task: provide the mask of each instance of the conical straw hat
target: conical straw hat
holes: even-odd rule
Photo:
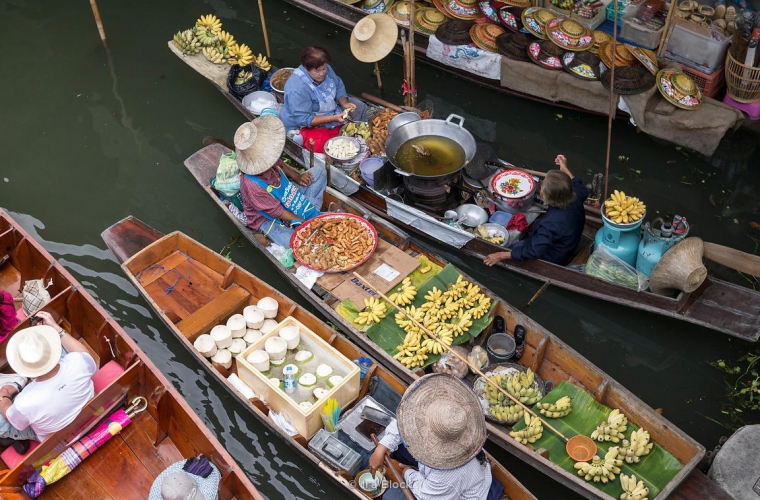
[[[462,466],[477,455],[483,447],[487,437],[485,421],[478,399],[474,392],[455,376],[442,373],[434,373],[422,377],[416,381],[407,389],[397,410],[397,420],[400,435],[408,450],[419,462],[435,469],[449,470]]]
[[[276,115],[265,115],[243,124],[237,130],[234,137],[234,144],[236,148],[236,159],[239,169],[243,172],[250,175],[258,175],[271,168],[280,157],[284,147],[286,135],[283,123]]]
[[[704,247],[703,241],[699,238],[689,237],[678,243],[665,253],[655,266],[649,284],[653,293],[669,295],[676,291],[690,293],[700,287],[707,275],[707,271],[702,262]]]
[[[398,36],[398,27],[394,19],[387,14],[380,13],[367,15],[358,22],[352,31],[350,41],[350,48],[353,55],[361,62],[376,62],[388,55],[392,50],[396,43]]]

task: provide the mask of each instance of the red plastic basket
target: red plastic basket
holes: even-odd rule
[[[682,65],[683,69],[683,72],[692,78],[705,96],[712,98],[716,97],[725,87],[725,67],[722,67],[711,74],[706,74],[689,67]]]

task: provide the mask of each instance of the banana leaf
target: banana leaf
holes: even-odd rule
[[[566,395],[572,399],[573,411],[564,418],[554,419],[541,415],[547,422],[568,438],[579,434],[590,436],[599,424],[607,419],[612,410],[596,401],[592,396],[582,389],[564,380],[539,402],[552,403]],[[668,452],[655,443],[650,453],[640,459],[639,463],[629,464],[624,462],[620,469],[623,474],[636,476],[637,480],[643,480],[650,491],[648,497],[654,499],[682,468],[682,464]],[[564,441],[545,426],[542,437],[530,445],[535,449],[544,448],[549,451],[551,461],[572,474],[577,475],[578,471],[574,468],[575,462],[567,454]],[[619,498],[623,491],[617,475],[616,479],[606,484],[593,482],[588,482],[613,498]],[[596,442],[598,449],[597,455],[603,458],[608,449],[621,443]],[[629,422],[625,435],[626,439],[630,439],[630,434],[639,428]],[[524,419],[514,425],[514,430],[519,430],[525,427]],[[537,404],[532,410],[540,415]]]
[[[406,332],[395,323],[395,310],[389,314],[379,323],[370,327],[367,331],[367,335],[380,347],[389,354],[394,355],[398,352],[395,348],[404,341]],[[451,265],[447,265],[439,272],[418,287],[418,292],[412,305],[419,307],[426,302],[425,295],[435,287],[443,291],[447,290],[449,284],[455,283],[459,276],[457,269]],[[453,345],[464,344],[481,333],[491,322],[491,314],[496,303],[492,303],[488,313],[477,320],[473,319],[473,324],[466,333],[453,339]],[[427,367],[440,359],[440,355],[429,354],[423,368]]]

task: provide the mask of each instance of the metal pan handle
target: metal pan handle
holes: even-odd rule
[[[403,176],[412,176],[413,174],[404,171],[396,167],[395,172]]]
[[[458,115],[452,113],[448,116],[446,120],[445,120],[447,124],[454,125],[458,126],[459,128],[463,128],[464,118]],[[452,119],[456,119],[455,118],[459,120],[458,124],[453,123]]]

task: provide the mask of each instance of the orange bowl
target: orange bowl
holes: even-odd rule
[[[594,457],[597,451],[597,445],[591,438],[581,435],[576,435],[568,440],[566,447],[566,451],[571,458],[577,462],[584,462],[589,460]]]

